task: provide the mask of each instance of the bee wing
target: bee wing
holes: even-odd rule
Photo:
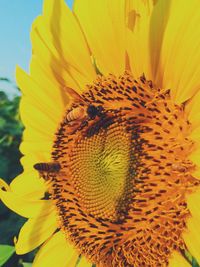
[[[52,172],[44,171],[46,172],[42,171],[44,172],[39,171],[39,173],[40,177],[44,179],[44,180],[49,182],[54,178],[55,174],[50,173]]]
[[[84,101],[80,95],[73,89],[69,87],[66,87],[65,85],[64,90],[69,96],[73,98],[74,101],[80,102],[84,102]]]
[[[60,171],[61,167],[59,163],[55,162],[50,162],[52,163],[36,163],[33,167],[38,171],[40,176],[45,180],[48,181],[52,180],[59,171]]]

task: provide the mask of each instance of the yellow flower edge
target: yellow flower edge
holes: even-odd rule
[[[16,74],[18,84],[22,91],[22,98],[20,106],[21,117],[25,127],[23,139],[20,149],[24,155],[22,162],[24,169],[24,173],[15,179],[8,188],[5,182],[1,182],[0,198],[8,207],[28,220],[22,228],[16,243],[16,250],[18,254],[27,253],[42,244],[33,264],[34,267],[72,266],[92,266],[82,256],[79,262],[79,255],[73,246],[60,229],[60,223],[55,214],[57,211],[50,200],[41,200],[46,190],[46,185],[32,166],[39,162],[51,162],[51,153],[55,133],[66,109],[70,105],[71,97],[65,88],[70,87],[80,94],[84,92],[87,84],[91,84],[96,78],[96,70],[92,58],[96,61],[100,72],[105,76],[111,73],[115,75],[122,75],[127,67],[126,55],[129,55],[129,65],[135,77],[139,77],[143,74],[156,83],[158,87],[171,90],[171,95],[174,103],[180,105],[184,103],[188,118],[192,125],[190,137],[195,143],[195,150],[191,152],[188,158],[195,164],[194,177],[200,179],[199,172],[200,159],[199,155],[200,113],[198,105],[200,97],[199,86],[200,67],[199,66],[200,54],[198,50],[200,30],[197,26],[200,20],[200,14],[196,11],[200,7],[200,3],[196,0],[189,1],[130,1],[105,1],[75,0],[73,11],[68,8],[62,0],[45,0],[43,13],[33,24],[31,35],[33,51],[29,75],[18,67]],[[198,187],[196,192],[187,195],[187,203],[191,216],[187,222],[187,228],[183,234],[183,238],[188,249],[200,265],[200,244],[199,233],[200,217],[198,205],[200,196]],[[190,266],[180,253],[174,251],[169,260],[169,266]]]

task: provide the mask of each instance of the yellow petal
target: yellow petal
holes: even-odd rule
[[[183,234],[183,238],[188,249],[188,250],[197,261],[200,265],[200,229],[199,216],[197,219],[195,215],[195,217],[190,218],[187,223],[187,230]]]
[[[161,53],[161,64],[159,67],[163,73],[163,87],[167,88],[171,88],[172,96],[176,103],[180,104],[195,94],[200,87],[199,79],[200,75],[200,67],[199,63],[200,59],[200,27],[196,26],[200,24],[200,12],[198,12],[200,6],[200,2],[196,0],[187,1],[177,0],[175,1],[171,1],[169,13],[170,14],[163,39],[163,45]]]
[[[33,25],[31,36],[34,54],[37,57],[41,64],[47,68],[49,74],[55,77],[59,84],[71,86],[75,89],[83,90],[84,84],[91,82],[96,75],[91,59],[89,51],[82,32],[73,14],[63,0],[53,1],[54,0],[44,1],[44,7],[43,16],[37,18]]]
[[[63,85],[58,82],[57,78],[52,75],[52,71],[50,72],[49,73],[48,68],[41,63],[36,55],[32,55],[30,66],[30,73],[31,79],[36,85],[38,89],[37,91],[35,90],[31,90],[31,92],[40,96],[40,91],[42,90],[46,96],[47,99],[51,99],[51,101],[54,101],[54,109],[57,109],[56,114],[62,114],[66,106],[69,102],[69,96],[64,90]],[[41,101],[44,100],[39,97],[38,100],[40,99]],[[26,86],[25,88],[25,93],[26,91]],[[73,87],[73,85],[70,86]],[[56,98],[56,103],[55,101]]]
[[[186,111],[188,114],[188,119],[192,124],[193,130],[194,128],[196,132],[198,131],[200,134],[200,109],[199,105],[200,101],[200,92],[198,92],[198,93],[194,95],[190,101],[189,100],[186,106]],[[195,128],[199,127],[197,128],[199,129],[195,129]]]
[[[0,178],[0,189],[3,189],[7,191],[10,191],[10,187],[8,185],[4,180]]]
[[[1,188],[0,191],[0,198],[7,207],[8,207],[15,212],[24,217],[28,218],[32,218],[36,216],[38,216],[38,214],[47,213],[48,210],[52,208],[52,202],[49,200],[30,200],[22,197],[10,191],[3,191]]]
[[[187,205],[192,215],[195,220],[199,221],[199,226],[200,224],[200,188],[199,188],[193,193],[188,195],[187,198]]]
[[[200,159],[199,155],[200,151],[200,145],[199,147],[200,141],[200,127],[196,127],[190,134],[188,137],[191,140],[195,142],[195,148],[193,152],[192,150],[191,156],[190,154],[189,159],[196,165],[195,169],[192,173],[193,176],[199,179],[200,177]]]
[[[18,67],[16,69],[16,76],[18,85],[20,88],[24,96],[35,106],[49,117],[49,123],[53,122],[53,123],[57,124],[57,121],[60,117],[63,112],[63,107],[64,103],[62,98],[61,100],[61,94],[56,87],[51,84],[47,83],[45,76],[41,76],[39,81],[37,82],[36,82],[34,77],[31,77]],[[40,82],[42,80],[44,79],[46,83],[46,87],[42,86],[41,86]],[[65,95],[65,99],[69,96]],[[47,89],[47,85],[48,87],[49,85],[48,90]],[[56,98],[56,102],[55,104],[55,100]]]
[[[194,172],[195,176],[198,174],[200,167],[200,144],[199,146],[200,142],[200,127],[199,127],[197,128],[196,128],[192,131],[188,137],[190,139],[194,142],[194,146],[195,146],[193,151],[191,153],[188,158],[195,164],[195,168]]]
[[[43,135],[45,134],[40,132],[36,129],[32,128],[28,129],[30,128],[25,128],[24,132],[23,133],[23,140],[27,141],[28,142],[32,142],[36,140],[46,140],[46,142],[52,142],[52,134],[47,135]]]
[[[37,200],[43,197],[45,193],[46,189],[47,189],[43,179],[39,178],[37,171],[33,171],[35,170],[28,172],[22,172],[24,173],[18,176],[11,182],[10,187],[11,191],[15,193],[19,196],[23,197],[30,200]]]
[[[70,66],[76,70],[71,72],[72,77],[82,76],[82,80],[86,79],[83,84],[81,80],[77,81],[84,86],[85,82],[90,82],[96,77],[96,73],[92,62],[89,49],[79,24],[76,18],[70,8],[66,4],[64,0],[60,0],[56,1],[52,0],[44,0],[44,19],[47,25],[48,29],[51,29],[52,36],[54,45],[60,53],[60,57],[67,61],[69,70]],[[52,17],[53,19],[53,25],[52,22]]]
[[[64,235],[61,231],[60,231],[55,234],[45,243],[44,243],[37,254],[33,263],[33,267],[47,267],[45,266],[52,267],[58,266],[61,267],[75,267],[79,256],[78,255],[74,248],[69,244]]]
[[[22,144],[20,146],[20,151],[25,155],[29,153],[30,154],[36,153],[39,149],[40,152],[49,153],[50,153],[51,149],[52,149],[53,143],[52,141],[44,141],[38,140],[35,140],[27,142],[29,141],[22,142]]]
[[[89,0],[75,0],[74,5],[74,11],[82,27],[88,42],[90,48],[100,70],[103,74],[114,73],[115,75],[122,74],[125,69],[125,0],[117,0],[95,0],[97,1]]]
[[[198,187],[196,191],[193,193],[187,196],[187,205],[191,213],[192,217],[188,220],[187,225],[187,229],[183,235],[183,237],[187,246],[188,249],[192,255],[193,256],[195,257],[199,264],[200,262],[200,249],[199,251],[200,245],[200,187]]]
[[[191,267],[191,266],[181,254],[175,251],[174,251],[169,261],[169,265],[167,266],[172,267]]]
[[[192,174],[195,178],[200,179],[200,167],[197,167],[192,173]]]
[[[156,1],[150,1],[155,4],[153,8],[150,23],[149,38],[150,56],[151,74],[150,78],[158,85],[156,86],[163,87],[162,82],[162,75],[163,75],[162,71],[159,67],[160,56],[162,47],[164,32],[165,34],[165,29],[168,23],[171,0],[160,0]]]
[[[197,168],[200,167],[200,147],[198,146],[197,146],[194,151],[190,154],[188,158],[190,159],[188,160],[190,160],[195,164]]]
[[[55,133],[57,125],[55,121],[53,121],[49,118],[47,113],[40,109],[36,106],[35,105],[30,98],[24,97],[22,97],[20,104],[20,112],[22,120],[22,121],[26,127],[33,128],[47,136],[51,134]]]
[[[68,86],[77,90],[80,90],[80,87],[76,81],[71,76],[66,67],[63,66],[61,61],[59,59],[55,58],[54,53],[48,49],[47,50],[47,45],[41,36],[38,31],[38,25],[41,25],[41,21],[43,21],[43,17],[38,17],[34,22],[32,26],[31,36],[31,40],[33,48],[34,53],[33,57],[37,58],[38,67],[40,64],[41,68],[46,68],[46,75],[51,78],[52,82],[59,88],[62,93],[64,86]],[[31,74],[33,71],[33,67],[31,63]]]
[[[79,264],[78,263],[77,267],[92,267],[92,264],[88,262],[84,256],[81,256],[81,258]]]
[[[150,55],[149,40],[150,20],[153,8],[152,1],[128,0],[126,3],[126,18],[127,32],[126,34],[127,38],[126,42],[128,55],[129,55],[130,66],[133,74],[136,77],[140,77],[144,73],[150,80],[151,76]]]
[[[63,115],[64,110],[64,106],[67,100],[66,100],[68,96],[65,93],[65,101],[61,100],[61,95],[59,91],[49,83],[45,84],[49,87],[50,94],[44,86],[40,87],[34,80],[18,67],[16,72],[18,85],[19,85],[23,92],[22,99],[20,105],[21,118],[26,128],[23,137],[23,141],[20,147],[21,152],[26,156],[21,158],[21,162],[26,172],[30,172],[33,171],[33,165],[38,162],[51,161],[51,151],[53,143],[55,133],[57,129],[58,123],[61,119]],[[54,90],[55,96],[51,93],[50,90]],[[56,96],[56,102],[54,101]],[[35,176],[38,177],[38,174]],[[38,147],[40,148],[38,151]]]
[[[57,215],[55,211],[51,209],[48,214],[46,214],[39,216],[38,217],[29,219],[23,226],[20,231],[18,239],[15,245],[17,254],[23,254],[27,253],[31,251],[40,245],[50,237],[51,237],[54,232],[58,228]]]
[[[126,18],[127,32],[126,34],[127,38],[126,42],[130,65],[132,72],[135,77],[140,77],[144,73],[147,78],[152,80],[158,85],[156,86],[162,87],[162,73],[159,68],[159,62],[162,45],[163,37],[169,16],[169,12],[170,0],[155,1],[149,0],[126,0]]]
[[[198,143],[200,140],[200,127],[198,127],[194,129],[189,136],[190,139]]]

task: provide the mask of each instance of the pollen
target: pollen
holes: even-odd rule
[[[137,79],[127,72],[119,77],[112,75],[105,77],[100,75],[93,84],[89,85],[78,101],[73,102],[66,112],[57,132],[52,152],[52,161],[59,165],[59,170],[49,173],[49,190],[57,208],[59,215],[61,228],[78,251],[93,263],[100,267],[123,266],[146,267],[167,266],[169,257],[173,250],[182,250],[186,248],[182,236],[186,226],[186,222],[190,215],[186,202],[186,195],[192,193],[199,183],[191,174],[196,167],[189,161],[188,157],[194,148],[194,144],[188,137],[191,130],[191,126],[184,109],[184,105],[178,106],[171,101],[170,90],[159,89],[152,82],[147,80],[144,75]]]

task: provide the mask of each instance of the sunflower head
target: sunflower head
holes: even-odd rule
[[[45,179],[50,181],[49,191],[53,198],[59,214],[61,227],[79,251],[93,262],[107,266],[129,266],[135,265],[153,266],[166,264],[172,251],[177,248],[182,250],[186,248],[181,235],[185,228],[186,221],[190,215],[186,205],[185,193],[191,193],[200,182],[192,176],[195,166],[187,157],[194,148],[194,142],[188,138],[191,131],[191,125],[184,111],[184,106],[174,104],[170,95],[170,90],[164,90],[157,87],[143,75],[136,80],[130,72],[126,72],[121,76],[117,77],[113,75],[99,77],[92,85],[88,85],[86,91],[76,99],[66,111],[55,138],[52,154],[53,162],[46,165],[37,165],[35,169],[43,168],[40,172]]]
[[[186,256],[190,252],[200,263],[199,242],[199,184],[200,172],[199,143],[200,139],[199,82],[200,70],[199,66],[200,54],[197,50],[200,43],[200,28],[195,26],[200,22],[200,14],[196,11],[200,6],[199,0],[186,1],[150,0],[100,0],[76,0],[72,11],[65,5],[64,0],[45,0],[43,15],[37,18],[33,25],[31,35],[33,47],[33,53],[29,76],[18,68],[17,73],[18,83],[23,92],[21,104],[21,116],[26,127],[21,148],[23,155],[24,174],[13,181],[6,191],[0,190],[2,200],[10,207],[29,219],[20,232],[16,245],[18,253],[25,253],[44,243],[38,253],[34,262],[34,267],[77,266],[90,266],[94,264],[99,267],[138,267],[173,266],[189,267],[190,258]]]

